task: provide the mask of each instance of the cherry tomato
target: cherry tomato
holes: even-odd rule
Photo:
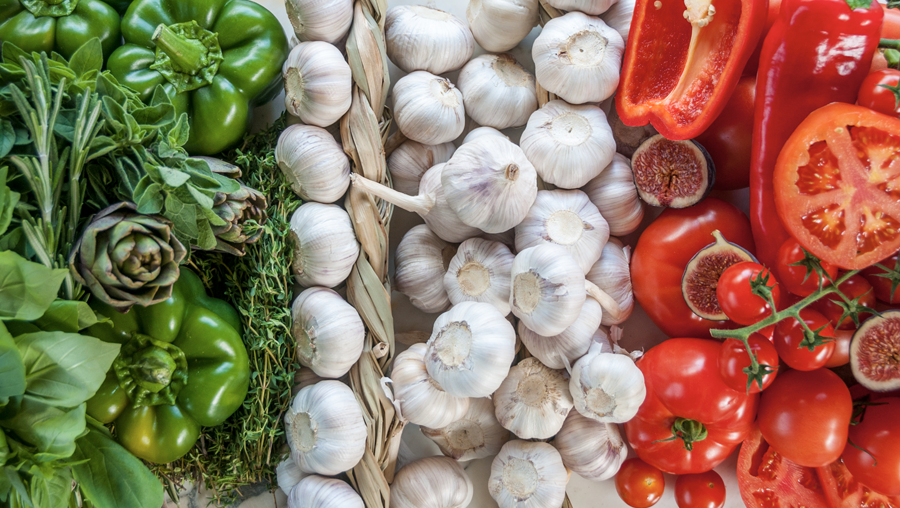
[[[803,249],[795,239],[789,239],[779,248],[777,264],[775,270],[778,280],[784,287],[789,292],[799,296],[808,296],[817,290],[819,285],[819,276],[814,272],[807,277],[807,269],[803,266],[792,266],[793,264],[803,260],[805,256]],[[835,265],[822,261],[821,265],[832,281],[837,278],[838,269]],[[823,285],[827,285],[829,281],[825,280]]]
[[[834,301],[843,301],[837,294],[830,294],[815,302],[811,307],[818,311],[831,321],[833,327],[841,329],[854,329],[856,325],[850,316],[840,320],[845,310]],[[859,304],[866,307],[875,308],[876,298],[872,285],[863,277],[855,274],[839,286],[840,291],[851,300],[859,298]],[[860,312],[859,316],[860,322],[872,314]]]
[[[665,483],[663,473],[658,469],[637,458],[633,458],[625,461],[616,476],[615,481],[616,490],[620,497],[625,503],[634,508],[649,508],[660,500],[664,491]]]
[[[849,433],[849,438],[852,445],[848,443],[844,449],[842,457],[848,469],[856,479],[879,493],[892,496],[900,496],[900,398],[884,398],[877,401],[879,405],[872,405],[865,408],[865,412],[858,424],[851,426]]]
[[[876,298],[883,302],[891,304],[900,304],[900,285],[892,293],[892,282],[890,278],[883,277],[878,274],[888,273],[880,267],[874,265],[862,270],[862,274],[873,287]],[[878,263],[892,270],[900,269],[900,261],[898,261],[898,254],[896,254]]]
[[[807,372],[791,370],[780,373],[773,384],[761,394],[758,415],[759,427],[765,439],[777,451],[793,462],[806,467],[822,467],[835,461],[843,451],[847,441],[849,424],[853,409],[851,395],[846,385],[836,374],[826,368]]]
[[[857,103],[861,106],[863,106],[884,114],[896,116],[900,111],[897,95],[885,86],[896,87],[900,84],[900,71],[893,69],[883,69],[869,74],[863,82],[860,88]]]
[[[751,154],[753,122],[756,87],[756,76],[748,76],[741,79],[721,113],[708,129],[695,138],[707,151],[714,162],[716,176],[713,188],[717,190],[733,190],[749,187],[749,171]]]
[[[743,370],[751,365],[750,359],[742,342],[736,339],[726,339],[720,347],[718,362],[721,377],[727,386],[741,392],[747,392],[748,375]],[[756,381],[749,386],[749,393],[758,393],[771,385],[775,378],[779,367],[779,357],[773,344],[765,336],[755,333],[747,340],[760,365],[767,365],[772,369],[771,373],[764,376],[762,389]]]
[[[720,475],[714,471],[710,471],[703,473],[677,476],[675,490],[676,503],[679,508],[720,508],[725,505],[726,491],[724,483]]]
[[[790,317],[778,323],[773,336],[774,346],[783,362],[794,369],[802,371],[811,371],[824,367],[834,352],[834,342],[830,341],[814,347],[811,352],[807,346],[800,346],[805,338],[805,329],[797,319]],[[834,331],[829,320],[819,312],[807,308],[800,311],[801,318],[812,331],[823,329],[817,333],[823,337],[834,338]]]
[[[881,34],[881,38],[890,39],[900,39],[900,11],[896,8],[888,8],[886,5],[882,4],[884,11],[884,15]]]
[[[743,325],[751,325],[771,315],[773,311],[766,300],[752,292],[751,280],[755,279],[762,273],[762,278],[769,277],[766,285],[772,289],[773,300],[777,308],[780,302],[781,291],[774,276],[770,271],[759,264],[754,262],[742,262],[731,266],[724,271],[718,280],[716,294],[719,305],[727,316],[732,320]]]
[[[835,338],[834,343],[834,350],[830,358],[824,366],[827,368],[835,368],[845,365],[849,363],[850,346],[855,330],[835,330],[834,333]]]

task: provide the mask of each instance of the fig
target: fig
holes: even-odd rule
[[[705,319],[715,321],[725,321],[729,319],[721,308],[716,295],[718,281],[723,272],[732,265],[747,261],[757,262],[756,258],[748,251],[741,247],[728,241],[717,230],[712,233],[715,242],[703,248],[690,260],[685,269],[682,280],[682,294],[689,308],[697,315]]]
[[[886,392],[900,389],[900,310],[895,309],[882,312],[880,316],[873,316],[863,322],[853,336],[850,347],[850,364],[854,378],[864,387],[874,392]]]
[[[714,164],[709,154],[700,144],[692,140],[672,141],[658,134],[644,141],[632,155],[632,164],[635,184],[641,198],[650,205],[660,207],[683,208],[689,207],[697,203],[707,196],[714,184],[715,178]]]

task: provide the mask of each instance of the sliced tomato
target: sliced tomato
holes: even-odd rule
[[[739,455],[737,469],[738,482],[742,500],[748,508],[829,508],[824,491],[814,469],[798,465],[788,460],[769,446],[758,429],[755,429],[743,443]]]
[[[814,111],[798,127],[784,146],[776,164],[774,179],[776,209],[785,227],[805,249],[821,259],[846,269],[862,269],[889,256],[900,249],[900,119],[881,114],[860,106],[834,103]]]
[[[817,468],[816,471],[826,496],[830,508],[900,508],[900,496],[886,496],[875,492],[868,487],[858,482],[849,471],[841,459],[827,466]]]

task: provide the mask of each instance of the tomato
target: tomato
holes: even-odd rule
[[[834,352],[834,342],[829,340],[823,344],[815,346],[811,351],[807,345],[800,345],[805,339],[805,329],[797,319],[790,317],[781,321],[777,324],[773,338],[774,345],[780,358],[791,368],[802,371],[812,371],[824,367]],[[822,313],[806,308],[800,311],[800,317],[813,332],[822,329],[817,333],[823,337],[834,338],[834,331],[829,320]]]
[[[704,473],[678,476],[676,480],[675,493],[676,503],[679,508],[723,508],[726,497],[726,491],[724,483],[720,475],[714,471],[709,471]]]
[[[820,467],[831,463],[839,457],[847,440],[848,428],[852,412],[852,402],[849,390],[840,378],[827,368],[807,372],[791,370],[780,373],[773,384],[761,394],[758,415],[759,427],[765,439],[780,453],[793,462],[808,467]]]
[[[848,270],[864,268],[893,254],[900,248],[900,134],[900,119],[881,114],[860,106],[832,103],[813,112],[797,127],[780,152],[774,172],[775,201],[778,214],[787,231],[807,250],[819,258]]]
[[[860,88],[857,102],[859,105],[887,115],[896,115],[900,112],[900,108],[896,94],[884,86],[897,87],[900,82],[900,71],[893,69],[884,69],[870,73],[863,82]]]
[[[853,445],[848,443],[844,449],[842,458],[847,468],[856,479],[881,494],[892,496],[900,496],[900,398],[892,397],[877,400],[879,405],[872,405],[865,408],[865,413],[857,425],[851,426],[849,433],[849,438]]]
[[[635,248],[631,265],[632,282],[635,298],[655,324],[669,336],[687,336],[709,337],[709,329],[730,327],[728,322],[719,322],[703,319],[692,312],[685,302],[681,290],[681,282],[685,267],[697,252],[713,242],[712,231],[719,230],[727,241],[735,243],[751,252],[755,251],[749,220],[745,214],[732,204],[713,198],[707,198],[692,207],[681,209],[667,209],[645,229]]]
[[[731,389],[720,377],[718,361],[720,342],[708,339],[677,338],[666,341],[650,349],[637,363],[645,378],[646,397],[634,418],[625,424],[627,439],[638,456],[655,467],[672,474],[694,474],[709,471],[728,457],[752,429],[759,395]],[[678,439],[670,440],[676,430],[680,434]],[[705,430],[705,438],[700,438]]]
[[[835,330],[834,333],[835,338],[834,343],[834,350],[830,358],[825,365],[826,368],[834,368],[849,364],[849,358],[850,346],[855,330]]]
[[[616,491],[625,503],[634,508],[647,508],[656,504],[661,498],[664,491],[665,483],[663,473],[658,469],[637,458],[633,458],[625,461],[616,475],[615,480]]]
[[[800,296],[808,296],[817,290],[819,286],[819,276],[814,272],[807,275],[808,271],[805,266],[797,266],[793,264],[802,261],[806,257],[802,248],[798,242],[791,238],[784,242],[779,249],[775,271],[779,282],[791,293]],[[837,279],[838,267],[822,260],[821,265],[832,281]],[[829,280],[825,279],[823,284],[828,286]]]
[[[768,11],[766,23],[756,48],[747,63],[743,72],[743,76],[756,76],[757,74],[762,47],[767,34],[777,18],[782,0],[769,0],[768,5]]]
[[[900,10],[893,8],[888,8],[883,3],[884,15],[881,34],[881,38],[892,39],[900,39]]]
[[[736,339],[726,339],[720,346],[718,361],[720,375],[727,386],[741,392],[747,392],[748,375],[743,370],[751,365],[750,359],[742,342]],[[773,344],[764,336],[755,332],[748,341],[752,350],[756,356],[758,364],[770,366],[772,372],[762,377],[763,384],[762,389],[755,380],[749,387],[750,393],[758,393],[771,385],[775,378],[779,367],[779,358]]]
[[[753,122],[756,87],[756,78],[752,76],[741,78],[731,97],[718,117],[706,130],[694,139],[707,150],[715,165],[715,182],[713,188],[717,190],[733,190],[749,187],[749,170],[751,154]]]
[[[827,500],[831,508],[896,508],[900,507],[900,496],[889,497],[876,492],[856,479],[850,472],[842,460],[838,460],[828,466],[816,468],[816,472],[819,478]]]
[[[846,329],[855,329],[856,325],[850,316],[841,319],[845,309],[834,301],[844,301],[837,294],[830,294],[820,299],[811,306],[828,318],[835,328]],[[839,286],[840,291],[851,300],[859,299],[859,304],[866,307],[875,308],[876,298],[872,285],[863,277],[855,274]],[[858,318],[862,321],[872,314],[860,312]]]
[[[754,262],[742,262],[731,266],[723,272],[718,281],[716,294],[719,305],[727,316],[737,323],[744,325],[751,325],[771,315],[773,311],[767,301],[758,295],[752,293],[751,280],[755,279],[762,273],[762,278],[769,277],[766,285],[772,289],[772,295],[776,308],[779,306],[781,291],[774,276],[770,271],[759,264]]]
[[[900,304],[900,286],[892,291],[892,280],[889,278],[878,275],[888,273],[881,268],[876,266],[872,266],[862,270],[862,274],[873,287],[876,298],[883,302],[891,304]],[[882,260],[879,264],[893,270],[900,269],[900,261],[896,252],[894,255],[886,259]]]

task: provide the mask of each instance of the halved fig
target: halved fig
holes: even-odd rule
[[[870,390],[880,392],[886,392],[900,389],[900,310],[888,310],[863,322],[854,335],[850,347],[850,364],[854,378],[862,385]]]
[[[672,141],[658,134],[644,141],[631,157],[635,184],[641,198],[650,205],[660,207],[685,208],[694,205],[707,196],[715,182],[715,171],[713,161],[705,149],[698,143],[692,140]]]
[[[748,251],[741,247],[728,241],[717,230],[712,233],[715,242],[703,248],[690,260],[685,269],[682,280],[682,294],[689,308],[697,315],[705,319],[716,321],[725,321],[729,319],[719,305],[716,293],[719,278],[726,269],[735,264],[747,261],[757,262],[756,258]]]

